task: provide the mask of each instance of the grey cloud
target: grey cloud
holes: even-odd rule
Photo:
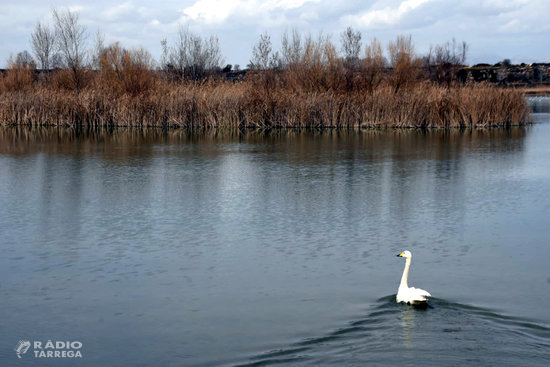
[[[233,12],[223,22],[212,24],[187,19],[189,27],[194,31],[204,35],[217,34],[228,63],[247,65],[252,46],[261,32],[269,31],[276,47],[283,31],[295,27],[301,31],[315,35],[321,31],[332,36],[333,41],[338,42],[340,33],[349,24],[362,31],[365,41],[375,36],[385,42],[401,34],[412,34],[419,51],[426,50],[432,44],[444,42],[453,37],[467,41],[471,47],[470,63],[485,57],[492,63],[498,57],[509,57],[513,59],[515,55],[522,60],[541,61],[550,59],[550,26],[547,15],[549,3],[545,0],[522,1],[518,0],[465,0],[434,0],[407,12],[396,22],[382,28],[372,28],[359,24],[350,24],[350,18],[372,10],[390,6],[395,9],[405,0],[393,0],[388,2],[355,0],[351,1],[322,0],[316,3],[306,3],[299,7],[284,11],[279,9],[250,16],[242,12]],[[174,39],[179,22],[184,21],[180,10],[191,6],[196,1],[175,1],[171,0],[155,3],[142,0],[132,0],[114,5],[110,2],[101,0],[92,3],[76,0],[69,4],[86,7],[80,13],[82,23],[88,27],[91,39],[97,28],[106,35],[108,42],[119,41],[126,47],[143,46],[156,57],[160,57],[160,40],[164,38]],[[54,0],[48,4],[32,0],[4,5],[0,13],[0,30],[6,39],[0,46],[0,64],[4,63],[10,53],[16,53],[25,49],[30,50],[29,38],[36,21],[50,19],[51,6],[60,7],[70,3]]]

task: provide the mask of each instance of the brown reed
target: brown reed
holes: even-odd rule
[[[386,128],[480,127],[521,125],[527,122],[527,106],[522,92],[483,84],[469,85],[438,86],[428,81],[409,81],[398,89],[391,78],[373,88],[360,81],[350,87],[350,80],[360,79],[361,75],[351,79],[344,73],[343,66],[334,61],[327,70],[315,64],[310,69],[300,66],[287,71],[270,70],[249,75],[246,81],[234,82],[217,79],[201,81],[171,82],[155,73],[129,63],[123,74],[108,70],[94,73],[89,70],[87,86],[79,91],[72,90],[58,80],[63,80],[63,71],[51,78],[28,80],[28,71],[20,70],[9,73],[0,80],[0,123],[16,125],[150,126],[197,128],[355,128],[359,127]]]

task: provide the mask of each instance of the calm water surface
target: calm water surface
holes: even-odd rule
[[[212,366],[223,365],[437,365],[550,365],[550,99],[531,98],[536,124],[526,128],[465,131],[248,132],[241,135],[150,130],[80,131],[65,129],[0,128],[0,366],[136,365]],[[395,255],[406,248],[414,252],[409,284],[427,289],[434,297],[428,310],[416,310],[393,301],[405,262]],[[82,358],[35,358],[32,348],[19,360],[13,349],[18,341],[82,341]]]

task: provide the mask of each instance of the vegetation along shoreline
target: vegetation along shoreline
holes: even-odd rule
[[[414,128],[514,126],[528,123],[528,108],[524,97],[528,90],[548,90],[549,70],[546,66],[518,66],[515,70],[506,60],[495,66],[465,67],[468,44],[454,41],[432,47],[427,55],[416,55],[411,36],[399,36],[384,48],[375,38],[363,45],[360,33],[349,28],[341,34],[339,48],[326,36],[305,36],[296,31],[282,34],[280,50],[273,50],[270,35],[262,34],[252,50],[252,57],[246,69],[224,64],[216,37],[203,38],[182,27],[175,42],[162,41],[163,55],[157,63],[145,49],[126,49],[117,42],[105,47],[102,36],[98,35],[93,50],[86,49],[86,30],[78,21],[78,13],[53,10],[53,26],[38,23],[31,37],[34,57],[26,50],[9,59],[7,70],[0,72],[0,124],[17,125],[178,127],[189,128]],[[515,81],[514,87],[506,87],[508,80]]]

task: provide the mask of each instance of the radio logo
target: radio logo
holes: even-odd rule
[[[25,340],[20,340],[14,349],[16,351],[18,358],[21,358],[21,354],[25,354],[31,345],[31,344],[29,341]]]

